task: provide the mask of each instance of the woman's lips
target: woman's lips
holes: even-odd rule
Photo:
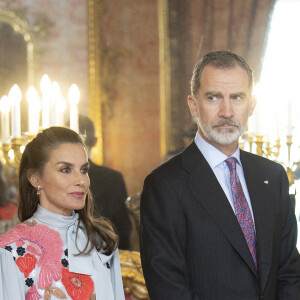
[[[70,194],[73,196],[79,198],[83,197],[85,195],[84,192],[74,192]]]

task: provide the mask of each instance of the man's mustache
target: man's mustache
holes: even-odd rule
[[[213,127],[218,127],[227,125],[230,126],[234,126],[238,127],[238,124],[234,121],[230,119],[226,119],[228,120],[223,120],[213,123],[212,127],[215,128]]]

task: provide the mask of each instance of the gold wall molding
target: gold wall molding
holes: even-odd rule
[[[100,23],[102,12],[102,0],[88,0],[88,44],[89,66],[89,76],[88,99],[88,113],[89,117],[93,120],[95,127],[95,133],[98,139],[98,143],[93,149],[93,161],[98,164],[103,164],[103,139],[102,116],[101,94],[100,81],[100,69],[101,65],[100,48],[101,47],[100,42],[101,42],[100,35]]]
[[[88,114],[95,124],[95,129],[98,140],[97,146],[93,148],[93,160],[98,164],[103,164],[104,160],[104,141],[103,116],[109,117],[113,115],[113,102],[112,102],[115,84],[118,72],[117,67],[118,58],[130,56],[130,52],[124,48],[110,48],[106,46],[103,38],[101,35],[101,19],[106,10],[105,5],[105,1],[101,0],[88,0],[88,42],[89,64],[89,89],[88,110]]]
[[[160,84],[160,146],[161,158],[164,158],[168,151],[171,143],[170,133],[171,127],[171,93],[170,86],[171,88],[170,75],[170,50],[169,27],[168,0],[158,0],[158,17],[159,39],[159,62]]]

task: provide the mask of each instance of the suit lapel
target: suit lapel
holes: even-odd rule
[[[261,286],[261,290],[264,290],[270,270],[272,253],[272,224],[268,203],[267,205],[269,189],[268,179],[266,175],[262,164],[257,162],[257,157],[245,152],[241,151],[241,159],[245,176],[245,177],[253,211],[256,230],[257,248],[257,254]]]
[[[251,255],[239,224],[225,194],[222,189],[209,165],[195,144],[193,142],[183,153],[183,167],[190,172],[189,186],[195,197],[199,201],[201,205],[214,220],[218,225],[220,229],[224,234],[233,247],[239,254],[257,278],[257,272]]]

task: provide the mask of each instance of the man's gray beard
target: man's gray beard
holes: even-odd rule
[[[201,124],[200,120],[198,123],[201,130],[208,140],[211,140],[221,145],[227,145],[232,143],[238,140],[240,136],[244,133],[247,127],[247,122],[246,124],[242,126],[230,120],[225,120],[223,121],[217,122],[210,126],[203,124]],[[226,125],[230,125],[237,126],[234,128],[219,129],[219,132],[215,129],[219,126],[223,126]]]

